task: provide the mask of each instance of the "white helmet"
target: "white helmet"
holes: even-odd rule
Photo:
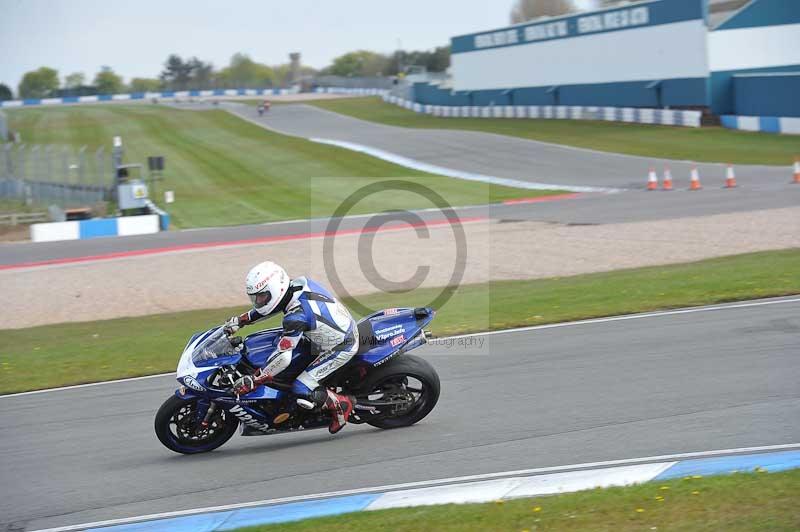
[[[257,264],[248,272],[246,279],[246,291],[250,298],[256,311],[263,315],[272,314],[287,292],[290,284],[290,280],[285,270],[281,266],[269,261]]]

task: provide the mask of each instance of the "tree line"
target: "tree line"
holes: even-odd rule
[[[270,66],[256,61],[246,54],[238,53],[232,56],[228,65],[218,69],[211,63],[194,57],[184,58],[174,53],[168,56],[159,75],[152,78],[133,77],[127,83],[111,66],[102,66],[90,82],[84,73],[77,72],[66,75],[62,81],[57,70],[46,66],[25,73],[18,86],[17,97],[22,99],[123,93],[128,92],[155,92],[165,90],[192,90],[222,88],[252,88],[281,87],[300,80],[292,80],[292,66],[288,63]],[[332,75],[348,77],[377,76],[393,76],[404,71],[408,66],[423,66],[433,72],[440,72],[449,67],[450,55],[449,46],[443,46],[430,51],[397,51],[390,55],[363,50],[346,53],[334,59],[331,65],[319,71],[307,66],[300,66],[298,74],[301,79],[309,79],[316,75]],[[13,99],[13,92],[6,84],[0,84],[0,101]]]
[[[516,0],[513,5],[510,14],[510,22],[513,24],[522,23],[539,17],[556,16],[564,15],[582,11],[604,8],[620,3],[620,0],[596,0],[577,2],[574,0]]]

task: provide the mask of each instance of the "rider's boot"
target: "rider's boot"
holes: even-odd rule
[[[352,396],[337,394],[330,390],[327,390],[327,397],[322,408],[331,412],[331,423],[329,426],[329,432],[334,435],[341,430],[346,424],[353,411],[356,399]]]

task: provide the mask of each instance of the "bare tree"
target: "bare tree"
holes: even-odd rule
[[[567,14],[578,10],[572,0],[516,0],[511,12],[510,16],[512,24],[520,23],[535,18],[543,16],[555,16]]]

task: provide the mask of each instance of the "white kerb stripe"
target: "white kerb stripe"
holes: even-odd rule
[[[133,216],[121,217],[117,219],[118,227],[118,235],[121,236],[148,234],[159,232],[159,219],[158,215],[142,215],[140,216]]]
[[[34,242],[42,242],[68,240],[72,240],[79,239],[80,233],[79,226],[79,222],[72,221],[62,222],[31,224],[31,240]]]
[[[678,462],[668,462],[566,472],[526,477],[491,480],[451,485],[390,492],[384,494],[368,505],[367,510],[374,510],[425,505],[444,504],[477,503],[508,498],[528,497],[578,491],[600,487],[622,486],[649,481]]]

